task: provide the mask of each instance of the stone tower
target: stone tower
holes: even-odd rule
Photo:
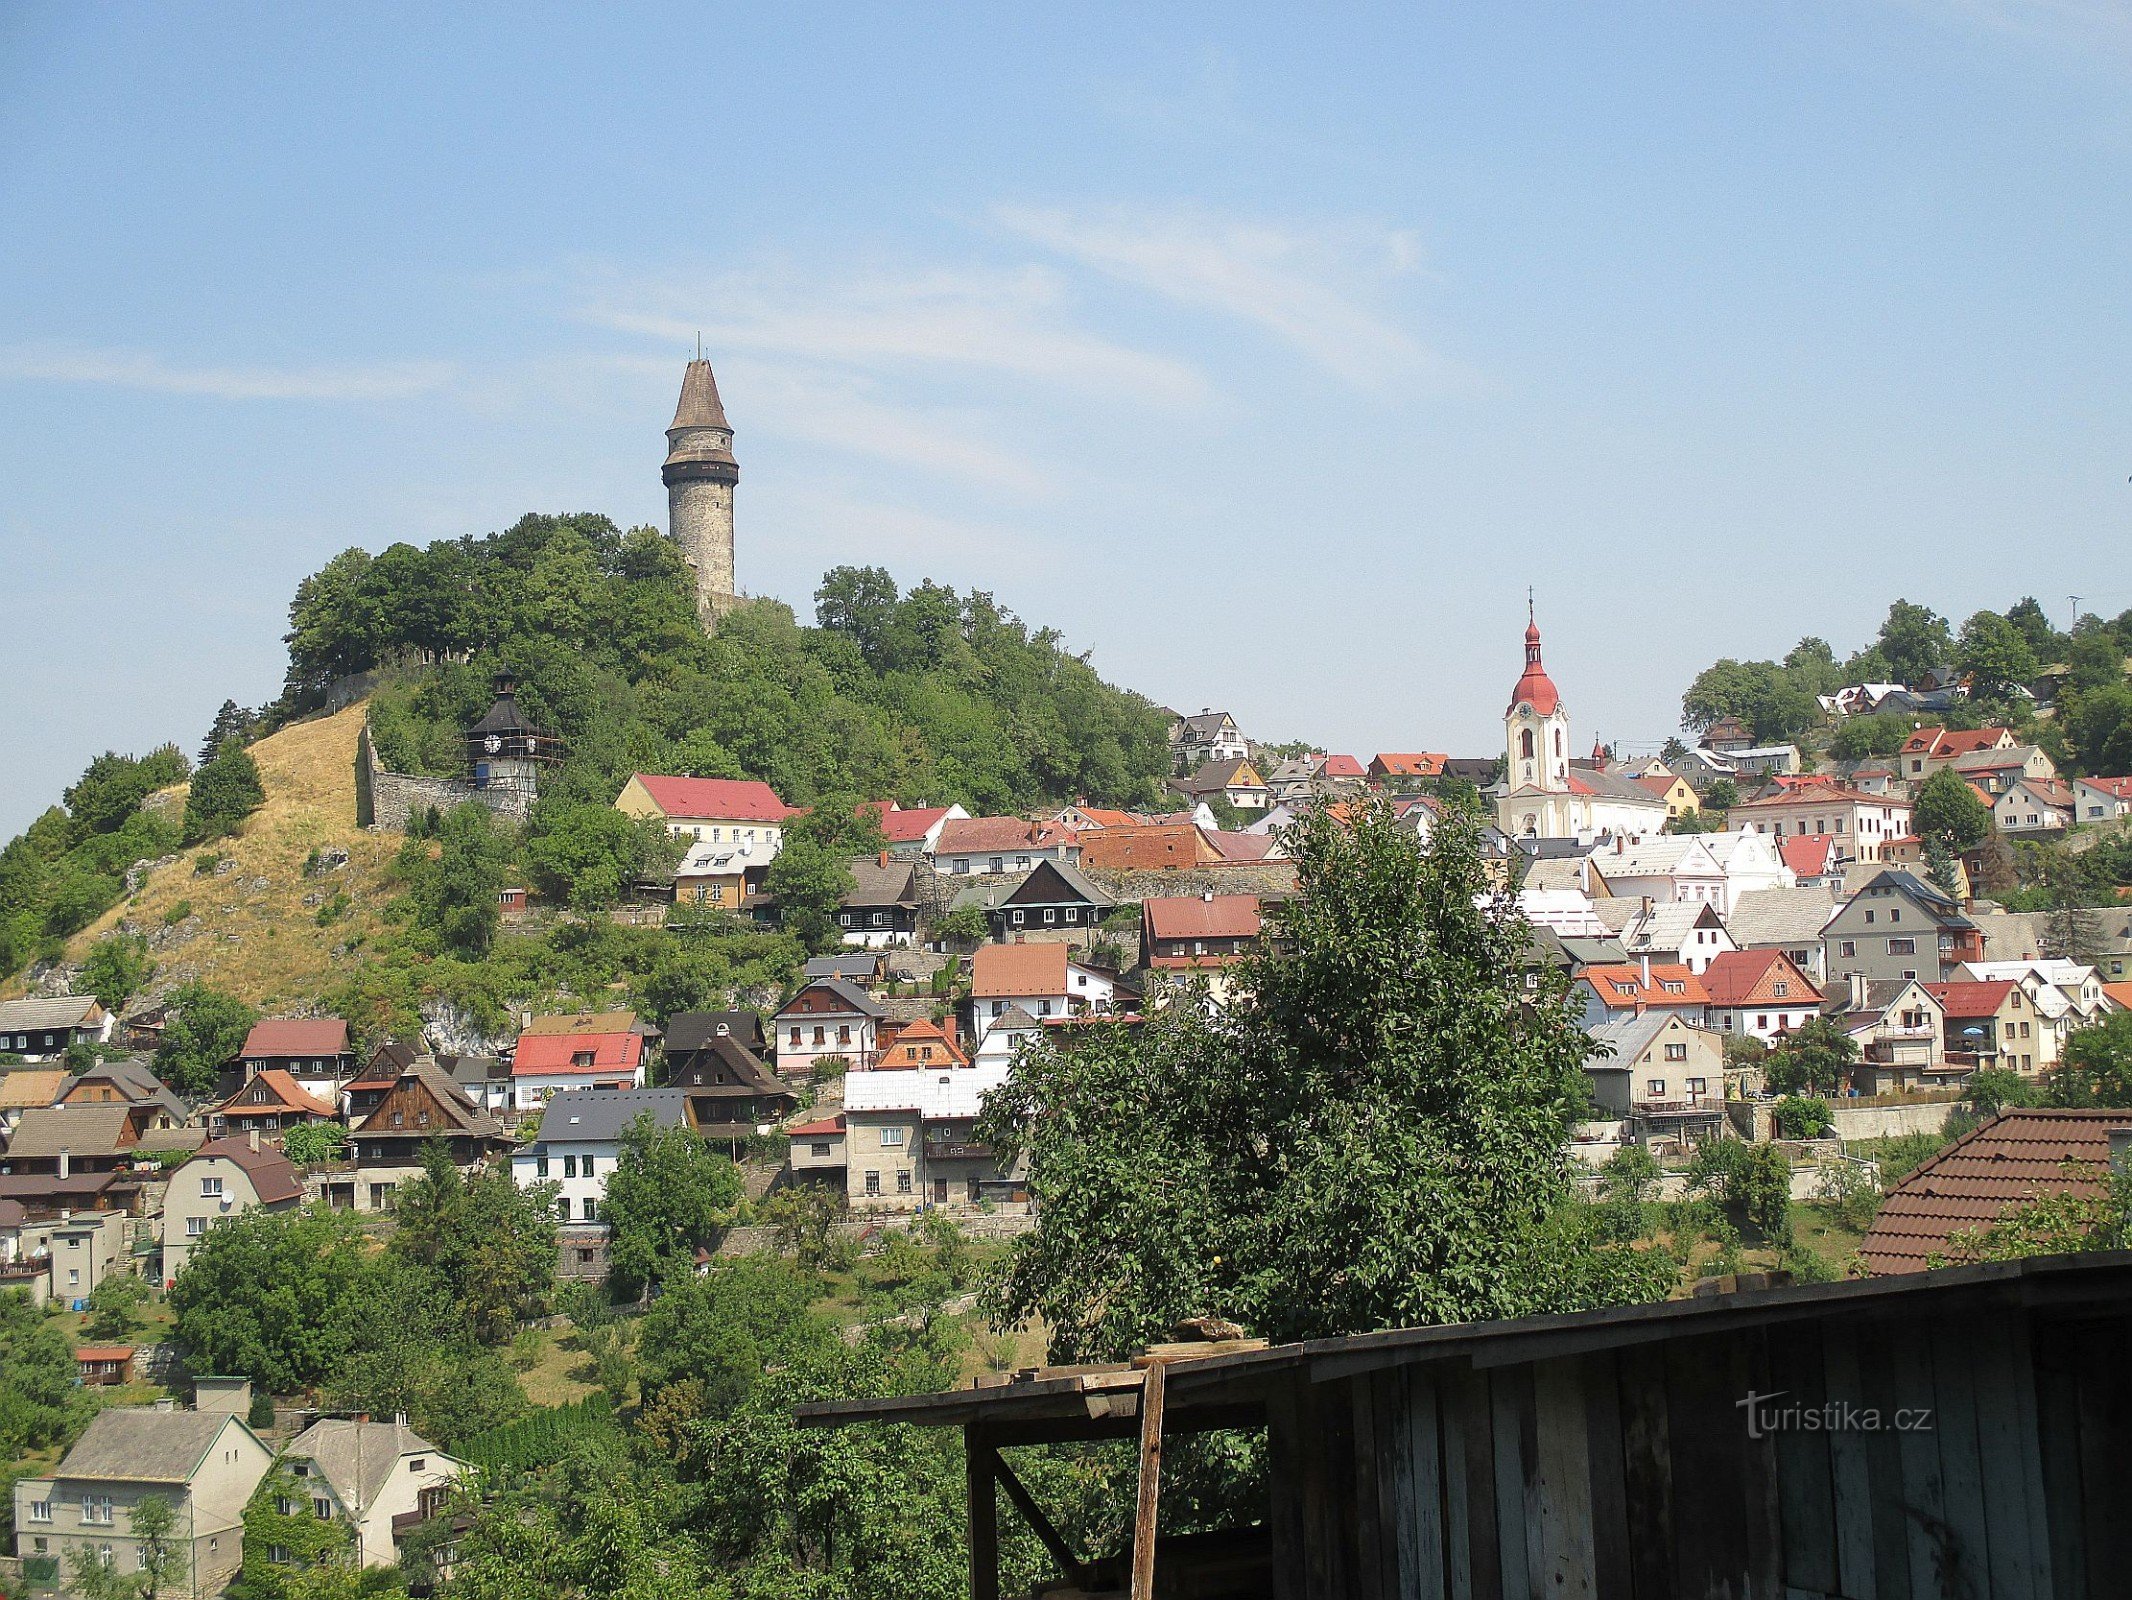
[[[724,413],[710,364],[700,356],[688,364],[673,422],[665,432],[670,446],[661,474],[669,495],[669,532],[694,570],[699,616],[709,628],[735,605],[734,496],[739,470],[731,449],[733,433]]]

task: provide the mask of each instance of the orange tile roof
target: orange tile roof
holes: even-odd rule
[[[2125,1010],[2132,1010],[2132,982],[2105,983],[2102,987],[2103,994]]]
[[[315,1019],[264,1019],[254,1024],[239,1052],[240,1059],[267,1057],[326,1057],[346,1052],[349,1048],[348,1023],[338,1018]]]
[[[1448,758],[1446,754],[1431,752],[1380,753],[1373,759],[1371,770],[1386,776],[1406,776],[1433,777],[1441,775],[1444,765]]]
[[[1247,894],[1202,896],[1151,897],[1143,902],[1143,916],[1149,935],[1157,940],[1257,937],[1262,927],[1258,897]]]
[[[1013,945],[984,945],[975,952],[971,967],[973,996],[984,998],[1037,997],[1063,995],[1068,992],[1068,947],[1060,942]]]
[[[1225,860],[1224,853],[1197,828],[1186,824],[1135,825],[1097,829],[1081,839],[1081,865],[1087,869],[1128,870],[1172,870]]]
[[[1636,1009],[1707,1005],[1711,999],[1702,979],[1684,965],[1650,963],[1648,985],[1644,981],[1641,963],[1601,964],[1589,966],[1578,975],[1580,980],[1590,984],[1609,1008],[1632,1007]]]
[[[303,1089],[284,1068],[268,1068],[262,1070],[214,1110],[219,1114],[239,1118],[249,1115],[277,1114],[285,1110],[295,1110],[322,1117],[333,1117],[335,1109]],[[261,1083],[271,1090],[279,1103],[273,1107],[256,1103],[240,1105],[235,1102]]]
[[[1050,848],[1075,842],[1074,831],[1059,824],[1014,817],[980,817],[954,820],[945,823],[935,846],[935,853],[942,855],[1035,848]]]
[[[2016,1110],[2010,1110],[1961,1137],[1888,1191],[1860,1249],[1869,1271],[1877,1275],[1924,1271],[1931,1256],[1949,1254],[1952,1235],[1985,1229],[2035,1199],[2067,1192],[2091,1196],[2099,1192],[2110,1158],[2109,1131],[2132,1125],[2132,1110]]]
[[[1948,1018],[1987,1018],[1995,1016],[2010,994],[2019,986],[2012,980],[1958,981],[1921,985],[1940,1003]]]
[[[952,1036],[940,1025],[927,1018],[901,1025],[881,1047],[875,1069],[910,1068],[945,1064],[940,1056],[926,1057],[922,1051],[928,1046],[944,1053],[945,1063],[968,1065],[968,1058]]]

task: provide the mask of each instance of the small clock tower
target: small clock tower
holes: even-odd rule
[[[533,799],[538,793],[538,770],[561,759],[560,741],[531,722],[516,702],[517,678],[507,671],[498,673],[493,680],[495,700],[485,715],[467,731],[468,764],[474,788],[514,791]]]

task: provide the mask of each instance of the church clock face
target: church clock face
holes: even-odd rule
[[[503,742],[499,736],[491,734],[484,741],[484,748],[491,756],[501,752]]]

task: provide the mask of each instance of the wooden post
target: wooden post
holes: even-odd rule
[[[978,1423],[965,1425],[970,1600],[1000,1600],[1000,1583],[995,1469],[996,1453],[988,1435]]]
[[[1061,1576],[1080,1589],[1089,1586],[1085,1567],[1030,1493],[1020,1481],[1005,1458],[995,1452],[993,1459],[998,1483],[1024,1520],[1061,1567]]]
[[[1157,1360],[1144,1368],[1139,1417],[1140,1424],[1137,1502],[1133,1541],[1130,1600],[1153,1600],[1166,1368]]]

